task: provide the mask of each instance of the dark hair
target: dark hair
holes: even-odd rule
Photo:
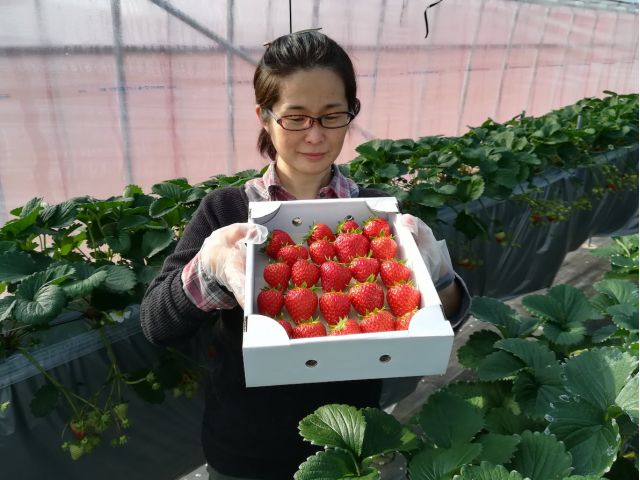
[[[351,112],[357,115],[360,109],[360,103],[356,96],[356,80],[353,65],[345,50],[333,40],[325,35],[316,31],[304,31],[281,36],[268,45],[255,71],[253,79],[256,103],[263,109],[271,109],[275,103],[279,100],[281,80],[289,75],[302,70],[317,68],[327,68],[332,70],[343,80],[348,107]],[[276,151],[269,135],[265,130],[261,129],[257,144],[260,153],[274,160],[276,156]]]

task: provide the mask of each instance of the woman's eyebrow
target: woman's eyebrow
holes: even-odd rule
[[[284,104],[284,110],[308,110],[308,108],[304,106],[300,105],[288,105]],[[339,107],[343,107],[346,105],[345,104],[341,102],[336,102],[338,103],[331,103],[324,105],[323,109],[326,109]]]

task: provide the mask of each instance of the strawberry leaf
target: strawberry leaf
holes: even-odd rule
[[[333,480],[347,478],[355,480],[376,480],[380,478],[379,473],[371,469],[366,472],[360,472],[350,453],[339,449],[329,449],[327,450],[318,452],[313,456],[308,457],[306,461],[302,463],[294,476],[294,480]]]
[[[513,398],[511,392],[511,382],[485,382],[475,381],[473,382],[459,382],[450,384],[442,388],[441,390],[461,398],[485,412],[498,407],[514,407]]]
[[[454,480],[524,480],[521,474],[515,471],[509,472],[503,465],[493,465],[488,462],[484,461],[477,465],[467,465],[462,468],[460,475],[455,475]]]
[[[539,371],[551,364],[556,364],[556,359],[555,355],[550,349],[540,342],[527,340],[518,338],[511,338],[497,341],[495,347],[508,352],[521,360],[534,371]]]
[[[489,381],[505,379],[512,376],[524,367],[525,369],[525,364],[515,356],[505,351],[497,351],[492,353],[482,360],[478,367],[478,379],[485,381]]]
[[[465,345],[461,346],[458,350],[457,354],[459,363],[466,368],[476,369],[480,361],[494,351],[494,343],[502,338],[498,333],[490,330],[480,330],[471,334]]]
[[[533,331],[538,325],[538,320],[525,317],[519,317],[516,311],[509,306],[499,300],[488,297],[474,297],[472,303],[470,313],[479,320],[495,325],[499,330],[503,337],[522,337],[527,335]]]
[[[478,444],[465,443],[456,445],[451,448],[439,448],[423,450],[412,458],[409,464],[409,475],[411,479],[432,480],[440,480],[444,478],[449,478],[464,465],[470,463],[480,455],[482,447]]]
[[[628,382],[627,382],[616,398],[615,403],[617,405],[627,414],[636,425],[638,425],[638,413],[639,395],[638,397],[639,385],[638,376],[637,374]]]
[[[539,424],[534,420],[523,414],[516,414],[510,408],[495,408],[488,413],[485,418],[485,426],[488,431],[493,433],[508,434],[518,434],[526,430],[541,430],[545,428],[546,424]]]
[[[524,371],[519,372],[513,384],[513,393],[520,406],[524,413],[533,418],[538,418],[542,419],[549,411],[551,402],[558,398],[558,396],[564,393],[561,378],[561,367],[558,365],[551,365],[539,370],[534,374]]]
[[[626,303],[637,306],[638,304],[638,286],[630,282],[616,279],[609,279],[600,281],[594,284],[594,289],[598,292],[609,298],[613,304],[626,304]]]
[[[402,436],[403,432],[402,425],[392,416],[380,410],[371,408],[365,408],[362,411],[366,424],[361,456],[364,458],[389,452],[400,450],[403,444]]]
[[[561,480],[571,472],[572,456],[567,453],[563,444],[551,435],[544,434],[540,432],[536,432],[524,431],[521,436],[521,441],[517,449],[512,462],[508,467],[516,470],[521,473],[524,477],[528,477],[532,480]]]
[[[364,414],[353,406],[332,404],[320,407],[313,413],[301,420],[299,424],[299,430],[302,437],[313,444],[328,447],[340,448],[349,451],[357,457],[361,455],[366,426]]]
[[[454,395],[444,392],[437,392],[431,395],[418,414],[418,422],[427,436],[440,448],[448,448],[453,445],[462,444],[470,441],[483,427],[483,418],[481,410],[463,399]],[[456,418],[455,422],[450,421],[451,418]]]
[[[477,440],[482,446],[482,452],[477,460],[485,461],[499,465],[507,463],[512,457],[521,439],[516,435],[506,435],[491,433],[486,433],[479,436]]]

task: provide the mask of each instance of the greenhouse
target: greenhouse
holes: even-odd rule
[[[4,478],[209,480],[288,479],[438,480],[442,479],[621,480],[638,477],[638,0],[10,0],[0,2],[0,453]]]

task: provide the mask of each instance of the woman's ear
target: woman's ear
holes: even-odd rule
[[[264,119],[263,114],[262,107],[261,109],[260,105],[256,104],[255,109],[257,117],[262,127],[266,130],[267,130],[267,121]]]

